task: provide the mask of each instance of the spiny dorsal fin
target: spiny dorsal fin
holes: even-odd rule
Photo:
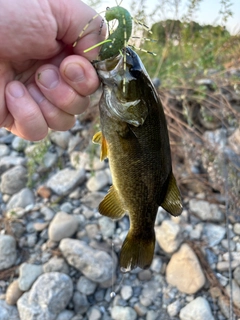
[[[106,157],[107,159],[107,143],[105,137],[103,136],[101,131],[97,132],[94,136],[93,135],[92,142],[96,144],[100,144],[101,146],[101,150],[100,159],[101,161],[105,159]]]
[[[182,204],[180,192],[177,186],[175,177],[174,176],[172,172],[169,181],[167,192],[164,200],[161,204],[161,205],[166,211],[175,216],[177,216],[181,214],[183,207],[182,209]]]
[[[114,187],[115,186],[111,186],[107,194],[101,202],[98,209],[100,214],[104,215],[113,219],[118,219],[122,218],[125,213],[125,211],[117,193]]]

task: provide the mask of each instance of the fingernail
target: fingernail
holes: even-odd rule
[[[73,63],[71,63],[67,65],[64,71],[65,76],[71,81],[76,82],[81,82],[85,80],[85,77],[84,72],[82,68],[79,64]]]
[[[17,82],[12,82],[14,83],[10,83],[8,88],[10,95],[11,95],[15,98],[21,98],[24,94],[25,92],[21,84]]]
[[[58,85],[59,81],[59,75],[55,70],[51,69],[47,69],[38,74],[38,80],[42,85],[48,89],[52,89],[56,87]]]
[[[31,85],[32,86],[28,86],[28,90],[31,96],[37,104],[41,103],[45,98],[42,93],[38,89]]]

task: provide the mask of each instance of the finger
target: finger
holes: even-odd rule
[[[96,71],[90,62],[84,58],[76,55],[71,55],[73,56],[69,56],[63,60],[60,66],[60,72],[63,79],[82,96],[86,96],[91,94],[95,92],[99,86],[100,82],[98,77]]]
[[[56,107],[50,102],[48,101],[39,89],[35,84],[30,84],[32,85],[27,86],[27,88],[30,94],[41,110],[42,113],[49,128],[59,131],[64,131],[68,130],[73,127],[73,126],[75,122],[75,118],[74,116],[67,113]]]
[[[23,138],[28,140],[35,141],[43,139],[48,133],[48,129],[47,124],[37,104],[32,98],[22,83],[17,81],[12,81],[7,84],[5,94],[7,107],[13,118],[13,120],[10,124],[6,124],[5,127],[13,133]]]
[[[44,65],[37,70],[35,80],[37,85],[45,97],[54,105],[64,111],[70,114],[74,115],[82,113],[87,107],[89,103],[89,97],[82,96],[77,93],[72,87],[63,80],[57,67],[53,65]]]

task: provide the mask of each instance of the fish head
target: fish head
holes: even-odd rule
[[[142,98],[142,89],[149,77],[146,74],[145,69],[138,55],[131,49],[128,46],[121,54],[105,60],[94,63],[94,65],[103,84],[105,99],[109,115],[120,121],[123,121],[135,126],[143,125],[148,113],[148,108],[143,99]]]

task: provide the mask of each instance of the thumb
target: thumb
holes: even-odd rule
[[[105,25],[102,26],[102,17],[98,16],[91,21],[91,19],[97,15],[97,12],[83,2],[79,0],[61,0],[63,1],[49,0],[52,12],[55,17],[58,26],[57,33],[57,39],[61,41],[66,44],[70,45],[74,43],[78,38],[78,37],[85,27],[87,27],[82,36],[79,40],[76,47],[74,49],[75,53],[85,57],[89,60],[92,60],[97,57],[99,48],[94,49],[88,52],[89,53],[84,53],[84,50],[100,42],[105,39],[106,29]]]

